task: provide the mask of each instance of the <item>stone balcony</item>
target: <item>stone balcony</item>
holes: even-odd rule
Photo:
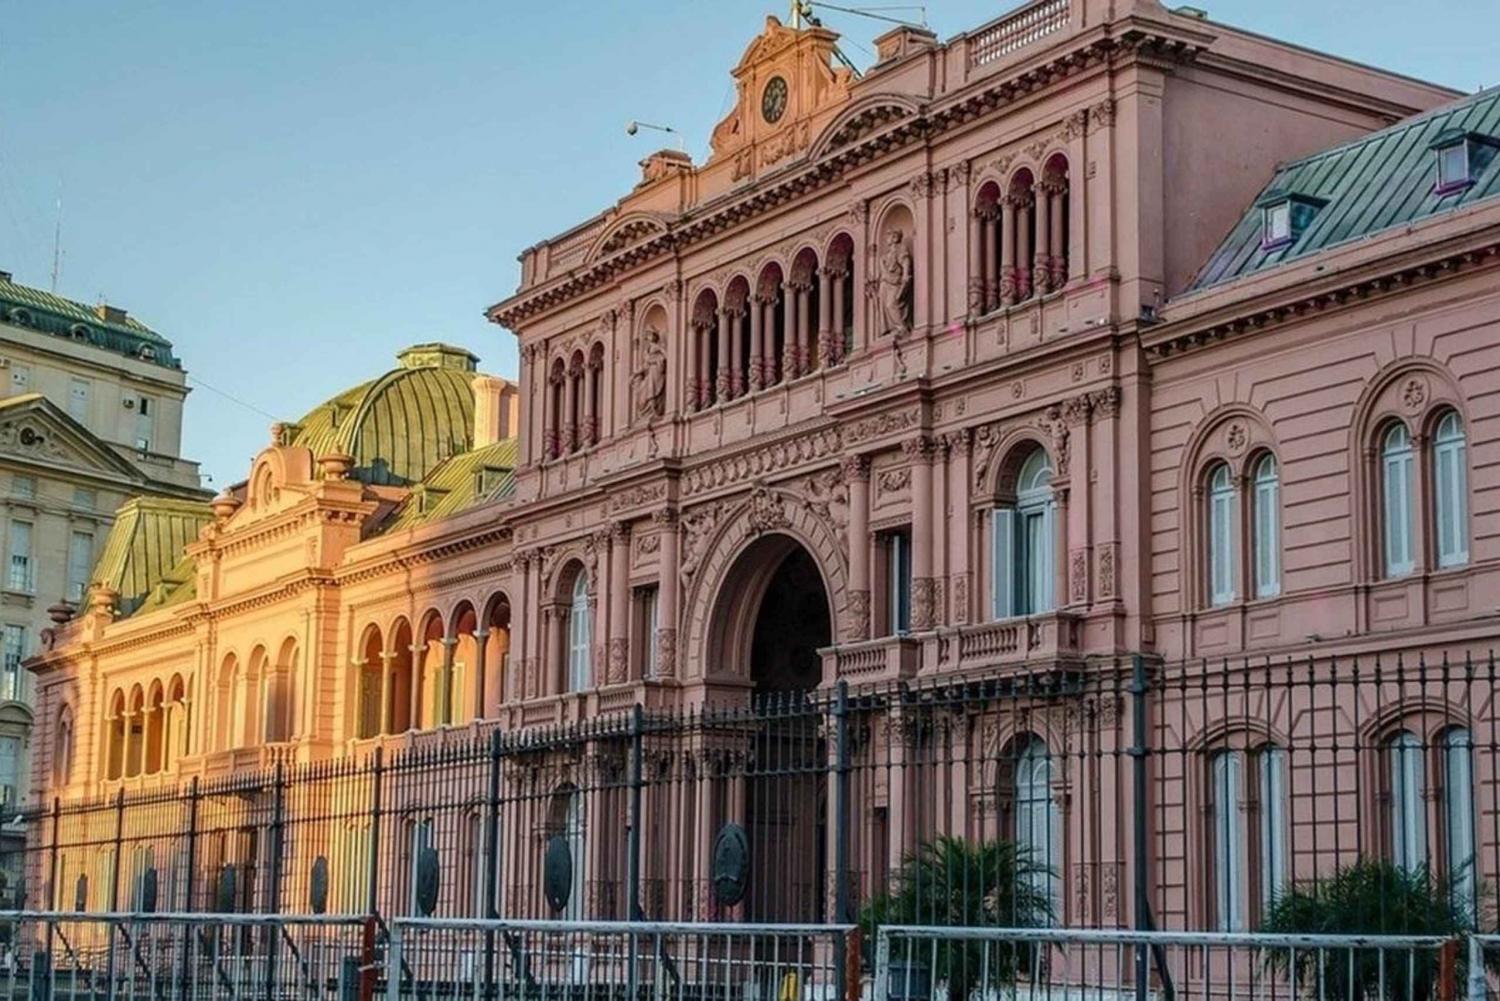
[[[1006,666],[1049,665],[1082,658],[1083,616],[1073,612],[1061,611],[1039,615],[952,627],[947,626],[919,634],[905,634],[827,647],[822,651],[825,683],[841,680],[854,684],[901,680],[924,674],[947,673]]]

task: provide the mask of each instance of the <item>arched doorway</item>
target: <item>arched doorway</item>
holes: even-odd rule
[[[743,782],[743,816],[730,809],[724,820],[744,825],[753,865],[741,916],[742,921],[818,922],[825,916],[827,754],[822,713],[815,701],[803,695],[822,683],[821,649],[832,644],[831,609],[824,577],[813,555],[792,536],[767,533],[741,551],[720,589],[710,635],[710,669],[748,682],[757,725],[752,757],[730,783]]]
[[[756,695],[812,690],[822,682],[820,649],[832,643],[830,604],[822,573],[809,551],[789,535],[771,534],[757,539],[740,554],[720,589],[711,632],[706,674],[748,679]]]

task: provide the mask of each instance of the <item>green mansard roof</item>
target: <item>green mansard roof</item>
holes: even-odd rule
[[[1320,153],[1279,166],[1271,180],[1198,274],[1189,292],[1220,284],[1328,249],[1500,195],[1500,156],[1489,157],[1467,186],[1444,192],[1438,190],[1435,140],[1467,134],[1500,142],[1500,87],[1477,94]],[[1263,244],[1263,206],[1287,196],[1317,207],[1305,227],[1290,243],[1267,250]]]
[[[119,509],[92,574],[92,582],[103,584],[119,592],[121,611],[128,615],[164,589],[175,590],[180,581],[184,546],[198,538],[203,527],[214,519],[208,504],[154,496],[144,496],[129,501]]]
[[[8,272],[0,272],[0,317],[11,324],[90,344],[96,347],[169,368],[180,368],[180,361],[173,356],[171,342],[124,311],[110,306],[93,307],[38,289],[16,283]]]

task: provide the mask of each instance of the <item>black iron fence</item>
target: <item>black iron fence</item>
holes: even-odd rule
[[[422,737],[425,745],[391,753],[363,746],[347,758],[30,809],[21,864],[28,907],[65,911],[160,911],[696,922],[1172,929],[1232,932],[1267,930],[1441,935],[1472,924],[1492,928],[1500,823],[1495,659],[1450,662],[1320,659],[1162,665],[1131,659],[1043,673],[1023,672],[758,696],[751,704],[622,714],[567,727],[505,732],[484,726]]]

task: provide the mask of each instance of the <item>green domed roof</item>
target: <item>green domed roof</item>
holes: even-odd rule
[[[463,349],[441,344],[425,344],[406,349],[398,357],[398,367],[378,378],[350,389],[313,409],[293,428],[292,444],[308,447],[316,457],[342,451],[355,458],[351,476],[369,484],[406,486],[421,480],[441,462],[472,449],[475,401],[472,385],[478,359]]]

